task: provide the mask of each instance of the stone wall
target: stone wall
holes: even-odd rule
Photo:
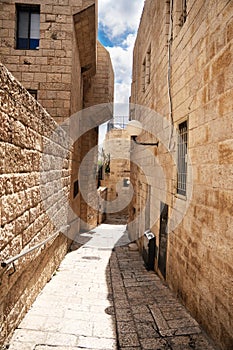
[[[106,216],[106,220],[117,223],[126,223],[128,218],[128,210],[130,187],[129,188],[130,170],[130,137],[125,129],[116,129],[112,128],[106,135],[103,146],[104,151],[106,155],[109,154],[110,156],[110,172],[107,174],[103,168],[103,180],[101,181],[101,185],[107,188],[107,201],[110,203],[107,203],[106,208],[107,213]],[[111,212],[110,208],[114,200],[119,200],[119,204],[116,205],[115,212]]]
[[[113,109],[114,87],[114,74],[110,56],[108,51],[97,41],[97,62],[96,73],[93,77],[85,78],[84,81],[84,106],[87,110],[90,109],[93,120],[98,120],[101,108],[101,105],[106,106],[109,110],[105,117],[103,113],[103,119],[102,123],[112,118]],[[97,182],[98,181],[90,183],[88,180],[95,171],[97,181],[97,169],[98,157],[98,127],[91,129],[88,133],[83,135],[79,142],[81,146],[80,151],[80,163],[86,155],[91,149],[95,150],[89,158],[86,168],[86,188],[84,188],[84,192],[89,192],[88,197],[88,204],[81,195],[80,200],[80,216],[83,220],[82,225],[82,229],[85,230],[97,226],[99,214],[96,203],[98,203],[99,199],[96,201]]]
[[[42,105],[59,124],[66,122],[68,117],[73,116],[81,110],[97,104],[113,102],[113,96],[114,76],[110,58],[108,53],[97,40],[97,0],[67,0],[61,1],[49,0],[45,3],[41,0],[36,3],[40,6],[40,40],[38,49],[32,50],[16,49],[17,21],[17,6],[21,4],[36,5],[33,0],[21,0],[17,1],[0,2],[0,60],[23,85],[27,89],[36,90],[37,98]],[[94,225],[97,221],[97,212],[89,213],[89,205],[80,198],[80,194],[74,195],[74,188],[78,183],[78,171],[82,160],[89,150],[98,144],[98,128],[94,128],[83,135],[74,145],[74,153],[72,171],[71,205],[77,215],[82,217],[84,223],[90,220]],[[90,204],[93,199],[87,200]],[[78,129],[81,125],[76,125]]]
[[[94,23],[94,28],[96,23],[95,10],[93,14],[86,14],[84,10],[92,6],[95,7],[95,0],[86,1],[80,0],[66,0],[58,2],[53,0],[44,1],[38,0],[36,4],[40,5],[40,39],[39,48],[35,50],[28,50],[16,49],[16,39],[17,25],[16,4],[23,4],[36,5],[34,0],[21,0],[17,1],[5,1],[0,3],[0,60],[23,85],[27,89],[37,90],[37,99],[50,114],[55,118],[58,123],[62,122],[73,113],[82,108],[82,99],[80,95],[82,80],[81,68],[82,66],[80,51],[87,57],[87,53],[84,47],[80,47],[85,41],[88,46],[89,55],[91,51],[95,56],[95,44],[96,30],[91,30],[88,26],[88,16],[91,16],[90,23]],[[76,30],[73,16],[80,13],[82,11],[82,18],[78,18],[81,27]],[[86,17],[87,26],[83,27],[83,19]],[[94,39],[89,46],[91,34]],[[79,36],[83,37],[80,43]],[[93,66],[96,64],[92,62]]]
[[[2,269],[0,276],[1,287],[0,300],[1,342],[10,335],[32,303],[37,294],[50,277],[67,251],[70,241],[80,230],[80,216],[86,226],[96,225],[99,218],[98,212],[87,205],[96,201],[96,196],[83,202],[79,186],[79,168],[83,158],[98,142],[98,126],[105,115],[91,115],[86,111],[78,115],[81,110],[100,103],[112,102],[113,98],[114,75],[109,54],[97,41],[97,0],[68,0],[60,1],[50,0],[46,1],[38,0],[40,7],[40,41],[39,48],[35,50],[16,50],[17,17],[16,12],[17,4],[36,5],[32,0],[19,0],[0,2],[0,60],[22,84],[21,86],[1,65],[1,78],[3,83],[1,89],[0,158],[1,224],[0,252],[2,261],[42,241],[68,222],[70,227],[66,235],[58,236],[44,246],[16,261],[16,273],[11,266]],[[65,129],[75,136],[83,135],[70,147]],[[39,104],[24,89],[36,90]],[[96,119],[96,126],[89,130],[87,124]],[[109,120],[112,116],[111,106],[106,115]],[[97,153],[95,153],[91,162],[92,169]],[[86,185],[89,186],[89,177],[87,173]],[[57,126],[62,123],[62,129]],[[83,128],[88,131],[82,133]]]
[[[57,125],[53,119],[1,64],[0,69],[0,196],[0,219],[1,223],[0,244],[0,258],[2,262],[32,247],[46,239],[59,229],[59,216],[63,217],[63,212],[59,215],[62,205],[57,205],[61,198],[68,200],[70,188],[71,162],[71,152],[67,146],[60,144],[58,153],[58,138],[53,140],[51,136]],[[65,235],[61,234],[55,237],[45,245],[15,261],[15,268],[12,264],[0,268],[0,345],[9,337],[29,308],[37,295],[46,282],[50,279],[53,273],[68,250],[70,241]],[[57,166],[62,159],[61,178]],[[45,147],[49,141],[49,150]],[[56,222],[53,217],[57,217]]]
[[[150,227],[156,236],[157,253],[154,267],[163,278],[158,262],[160,249],[162,223],[160,219],[161,202],[168,204],[168,220],[167,253],[165,257],[166,270],[164,276],[167,282],[205,329],[222,349],[232,349],[232,271],[232,202],[233,194],[232,171],[232,152],[233,148],[232,135],[233,128],[232,109],[233,88],[232,84],[233,26],[233,2],[228,0],[217,1],[213,0],[188,0],[186,9],[187,17],[182,17],[181,1],[173,0],[173,36],[169,37],[170,1],[162,2],[146,0],[134,51],[133,76],[131,102],[146,106],[159,113],[160,117],[153,115],[140,116],[140,113],[132,113],[131,117],[140,120],[146,130],[138,140],[153,142],[150,132],[160,141],[159,147],[150,147],[143,150],[135,147],[131,161],[143,160],[143,171],[138,171],[136,164],[131,168],[132,180],[137,195],[131,211],[131,220],[141,215],[140,222],[131,227],[131,236],[143,235],[146,224],[146,212],[140,214],[146,205],[150,185]],[[171,137],[168,121],[176,127],[184,120],[188,120],[188,150],[190,158],[188,163],[187,195],[182,197],[177,194],[177,169],[175,165],[177,154],[177,141],[175,134]],[[169,41],[171,50],[170,73],[171,71],[170,88],[172,115],[169,106],[169,88],[168,84],[169,64],[168,57]],[[174,228],[174,223],[177,217],[181,217],[184,212],[182,221]],[[151,161],[148,152],[152,155]]]

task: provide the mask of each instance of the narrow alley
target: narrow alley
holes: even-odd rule
[[[153,349],[186,350],[190,349],[205,350],[211,350],[215,349],[210,343],[198,324],[189,314],[168,288],[153,271],[147,271],[139,252],[129,248],[129,241],[125,225],[118,225],[102,224],[93,231],[80,235],[54,275],[44,288],[21,323],[15,331],[10,343],[5,345],[5,349],[14,350],[46,350],[109,349]]]
[[[163,350],[233,350],[233,128],[233,0],[133,0],[1,0],[0,5],[0,350],[52,350],[103,349],[136,350],[140,349]]]

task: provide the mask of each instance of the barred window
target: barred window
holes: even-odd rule
[[[177,193],[185,196],[186,194],[187,180],[187,154],[188,138],[188,134],[187,121],[185,121],[178,125],[178,150],[177,148],[178,154],[177,175]]]

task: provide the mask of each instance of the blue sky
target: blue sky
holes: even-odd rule
[[[98,0],[99,20],[99,29],[98,38],[101,43],[106,47],[109,52],[111,57],[115,75],[115,97],[116,109],[115,114],[120,115],[124,115],[128,114],[128,110],[127,105],[130,94],[131,85],[132,63],[132,53],[135,40],[140,19],[144,4],[144,0]],[[120,108],[116,103],[126,104]]]

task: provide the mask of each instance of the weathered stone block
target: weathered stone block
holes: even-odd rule
[[[15,220],[15,234],[17,235],[22,233],[24,229],[25,230],[29,225],[29,211],[27,211],[22,214],[24,215],[22,215]]]
[[[21,148],[19,147],[17,147],[11,144],[6,144],[5,147],[5,172],[8,173],[19,172],[20,170],[20,164],[22,157],[21,152]]]
[[[13,143],[18,146],[23,147],[27,147],[28,145],[27,135],[26,132],[26,128],[21,122],[16,120],[13,125],[14,129],[13,130]]]
[[[6,141],[7,142],[11,142],[13,134],[13,118],[10,117],[6,114],[2,112],[0,114],[0,140]],[[1,91],[0,93],[1,95]]]
[[[218,151],[219,149],[219,160],[220,164],[233,164],[233,140],[231,139],[224,141],[220,143],[219,144]]]
[[[0,250],[2,250],[9,242],[10,241],[14,238],[15,234],[15,224],[16,223],[12,222],[11,223],[3,225],[1,223],[0,233],[1,231],[0,238]]]
[[[217,75],[226,67],[231,64],[232,58],[232,50],[230,45],[228,45],[225,49],[223,53],[219,56],[213,64],[212,67],[212,72],[213,76]]]

